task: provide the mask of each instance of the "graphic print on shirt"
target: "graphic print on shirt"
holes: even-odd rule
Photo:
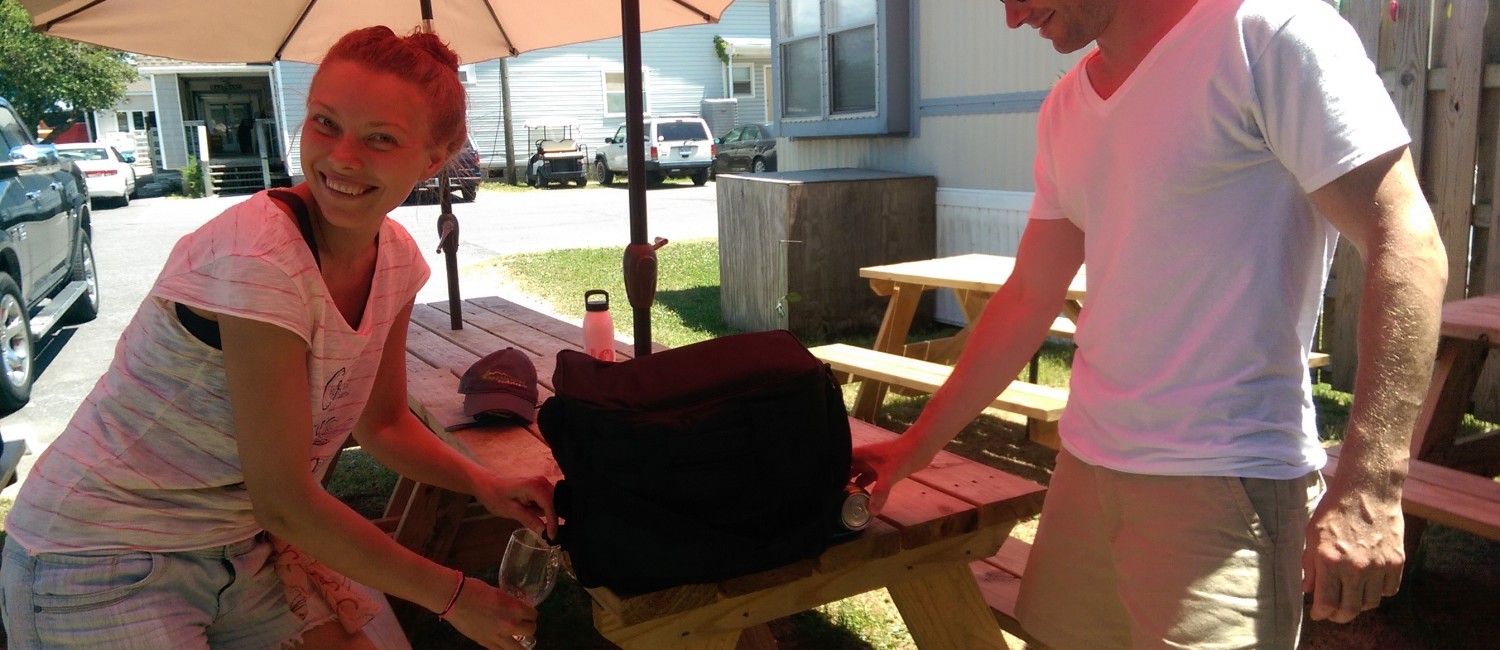
[[[321,403],[321,407],[324,412],[330,411],[339,400],[349,396],[351,391],[346,383],[347,367],[343,367],[333,373],[325,384]],[[330,415],[314,423],[313,434],[313,446],[322,446],[339,436],[342,430],[337,415]]]
[[[332,405],[337,400],[348,396],[350,391],[346,384],[345,379],[347,372],[347,366],[335,372],[325,384],[321,406],[324,411],[328,410]]]

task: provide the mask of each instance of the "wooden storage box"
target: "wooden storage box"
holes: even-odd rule
[[[719,175],[716,182],[721,283],[721,307],[727,325],[747,331],[787,328],[805,341],[851,331],[876,331],[888,300],[874,294],[859,273],[861,267],[935,257],[936,178],[929,176],[861,169],[826,169],[746,175]],[[931,319],[931,297],[927,297],[914,322],[921,324]]]

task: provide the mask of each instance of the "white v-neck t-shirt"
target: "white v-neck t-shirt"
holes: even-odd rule
[[[308,470],[319,476],[355,426],[368,400],[390,329],[407,325],[395,319],[428,278],[429,270],[410,234],[389,218],[382,224],[371,290],[358,328],[349,325],[328,293],[315,260],[294,221],[262,193],[232,207],[177,243],[156,283],[117,343],[115,358],[60,437],[42,454],[23,485],[5,530],[31,553],[126,549],[166,552],[219,546],[242,540],[259,533],[243,481],[221,352],[198,340],[177,321],[174,303],[273,324],[298,334],[307,344],[311,453]]]
[[[1201,0],[1159,43],[1109,98],[1100,98],[1087,79],[1088,55],[1060,81],[1045,101],[1040,116],[1033,219],[1069,219],[1085,233],[1088,296],[1077,329],[1069,402],[1059,424],[1063,445],[1080,459],[1120,471],[1164,475],[1213,475],[1289,479],[1323,466],[1306,363],[1338,232],[1315,209],[1306,195],[1367,161],[1409,143],[1409,137],[1351,26],[1324,4],[1313,0]]]

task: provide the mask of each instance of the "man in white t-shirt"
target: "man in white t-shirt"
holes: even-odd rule
[[[1294,648],[1300,631],[1303,591],[1313,592],[1311,617],[1346,622],[1398,590],[1403,562],[1401,501],[1410,432],[1430,377],[1446,271],[1445,253],[1407,152],[1409,137],[1354,32],[1330,7],[1315,0],[1011,0],[1005,5],[1009,27],[1032,26],[1061,53],[1097,44],[1051,91],[1040,113],[1035,198],[1011,278],[989,303],[950,379],[904,436],[890,443],[856,450],[855,466],[880,506],[892,484],[922,466],[1012,380],[1043,338],[1076,271],[1087,261],[1088,298],[1078,323],[1069,402],[1060,424],[1062,446],[1016,610],[1027,631],[1056,648],[1161,647]],[[1341,234],[1361,253],[1365,271],[1358,330],[1359,367],[1341,470],[1326,488],[1306,362],[1335,242]]]

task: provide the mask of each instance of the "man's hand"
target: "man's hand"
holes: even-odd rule
[[[911,472],[902,467],[908,462],[911,451],[902,442],[904,438],[895,438],[888,441],[853,448],[851,468],[852,478],[856,484],[870,492],[869,512],[873,515],[878,515],[883,508],[893,485],[906,477]]]
[[[1362,612],[1376,608],[1384,597],[1394,596],[1399,589],[1404,565],[1404,524],[1398,491],[1395,499],[1384,499],[1354,490],[1338,495],[1329,492],[1314,513],[1307,529],[1306,545],[1302,559],[1303,575],[1302,591],[1314,594],[1309,616],[1314,620],[1329,620],[1346,624]]]
[[[491,477],[476,486],[474,495],[491,513],[514,520],[539,534],[544,534],[547,539],[556,539],[557,521],[552,499],[553,485],[543,475],[528,478],[514,479]]]

